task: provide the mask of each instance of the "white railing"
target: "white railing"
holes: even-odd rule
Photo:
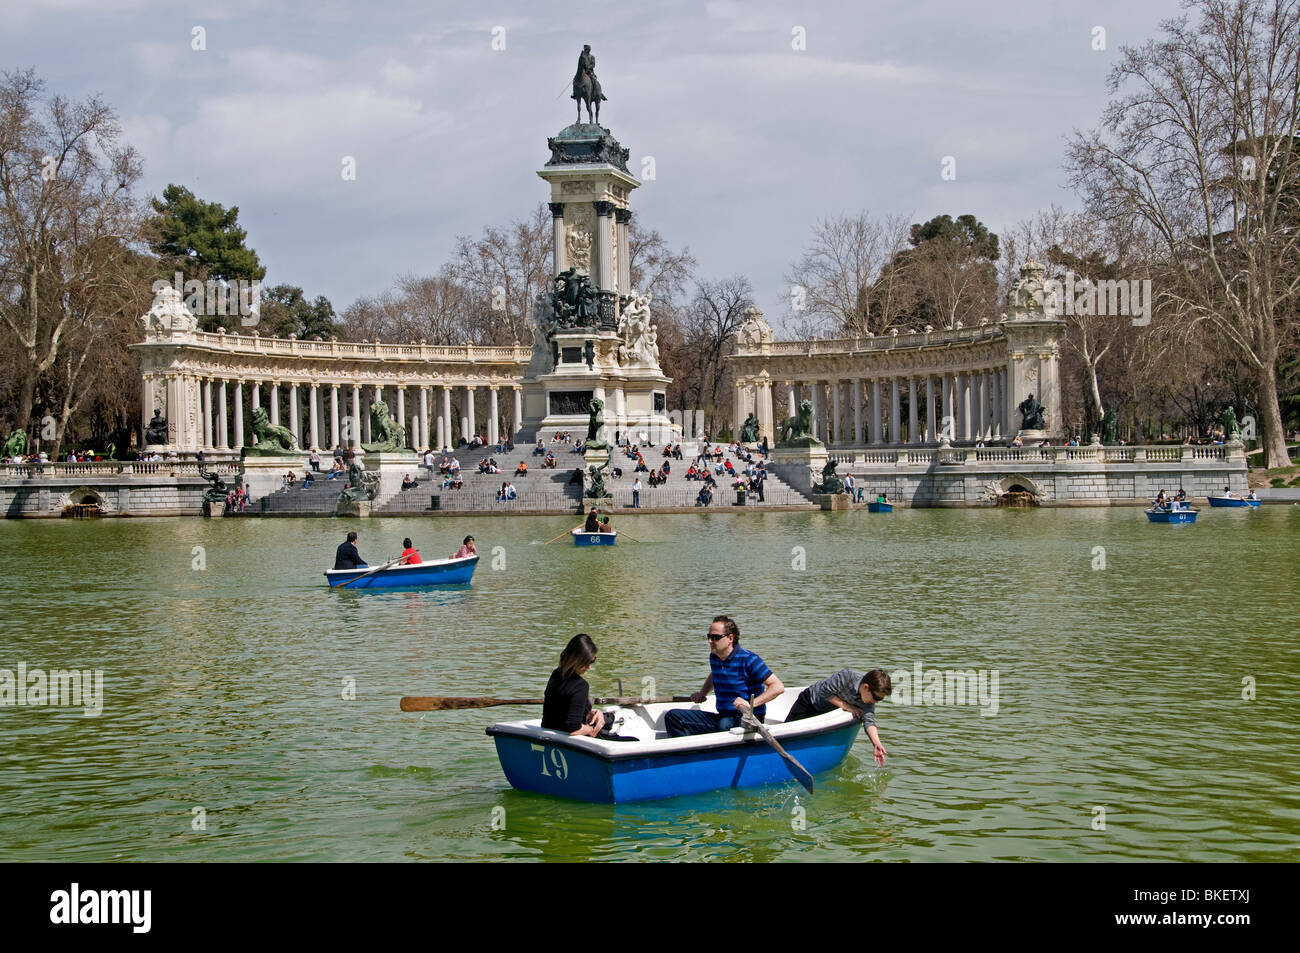
[[[183,461],[175,462],[104,461],[85,463],[0,464],[0,476],[18,477],[28,479],[35,477],[50,477],[54,478],[112,476],[158,476],[199,477],[200,463]],[[206,472],[224,475],[233,475],[239,473],[239,464],[234,462],[213,462],[202,465]]]
[[[838,447],[828,450],[828,457],[839,463],[862,467],[918,466],[963,464],[1016,465],[1112,464],[1177,463],[1194,464],[1222,462],[1232,462],[1235,458],[1225,446],[1092,446],[1075,447],[985,447],[916,448],[904,447],[893,449]]]
[[[751,355],[756,354],[802,356],[851,354],[900,348],[972,343],[1004,336],[1000,325],[990,324],[975,327],[905,334],[818,340],[781,341],[762,346],[736,351],[737,355]]]
[[[194,341],[196,345],[232,353],[299,356],[325,358],[372,358],[382,360],[417,360],[425,362],[499,362],[527,364],[531,357],[531,347],[522,345],[504,346],[482,346],[469,343],[448,346],[419,343],[389,344],[370,342],[316,341],[287,339],[235,333],[194,332]]]

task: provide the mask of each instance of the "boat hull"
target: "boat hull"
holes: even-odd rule
[[[740,729],[686,738],[649,740],[641,742],[605,742],[541,729],[538,721],[490,726],[486,732],[493,737],[501,766],[510,784],[516,789],[594,803],[620,803],[676,797],[729,788],[749,788],[778,783],[795,783],[784,760],[755,732]],[[835,712],[788,725],[772,724],[772,732],[784,748],[814,775],[828,771],[843,763],[862,725],[845,713]],[[621,713],[645,710],[642,705],[635,709],[617,709]]]
[[[1211,496],[1208,498],[1210,506],[1214,508],[1241,508],[1258,507],[1263,502],[1260,500],[1254,500],[1230,498]]]
[[[1149,521],[1153,523],[1180,524],[1190,524],[1195,522],[1198,511],[1193,509],[1172,510],[1156,509],[1149,509],[1145,511]]]
[[[892,512],[893,506],[889,503],[874,501],[870,501],[867,505],[869,512],[874,513],[888,513]]]
[[[617,544],[617,532],[609,533],[588,533],[574,529],[571,533],[576,546],[612,546]]]
[[[459,559],[441,560],[409,566],[396,566],[387,568],[366,576],[367,569],[325,571],[326,582],[331,586],[353,590],[357,589],[422,588],[451,585],[461,585],[470,583],[479,558],[475,555]],[[339,586],[349,579],[356,580],[345,586]]]

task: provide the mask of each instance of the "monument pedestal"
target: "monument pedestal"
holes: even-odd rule
[[[299,455],[278,455],[276,456],[245,456],[241,462],[239,476],[246,489],[250,500],[256,500],[266,496],[282,488],[284,475],[291,470],[297,473],[304,470],[303,457]]]
[[[1022,429],[1017,432],[1017,436],[1021,439],[1024,447],[1033,447],[1047,440],[1049,436],[1047,430],[1026,430]]]
[[[372,502],[364,500],[354,501],[348,501],[340,500],[337,505],[335,516],[353,518],[368,518],[371,514]]]
[[[367,473],[379,473],[376,495],[371,503],[377,506],[400,491],[404,477],[408,475],[417,480],[428,471],[421,471],[419,455],[409,450],[401,451],[365,451],[362,463]]]

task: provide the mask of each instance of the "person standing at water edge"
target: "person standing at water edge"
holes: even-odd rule
[[[874,717],[875,705],[893,692],[889,674],[880,668],[865,674],[846,668],[825,679],[814,683],[800,693],[786,718],[787,723],[826,713],[838,708],[849,712],[863,723],[864,730],[873,744],[873,755],[878,766],[885,763],[887,753],[879,739]]]
[[[638,476],[634,481],[632,489],[633,499],[633,508],[639,508],[640,505],[639,500],[640,492],[642,488],[642,484]]]
[[[345,542],[336,549],[336,561],[334,569],[339,570],[362,568],[368,568],[368,564],[360,557],[359,552],[355,544],[359,534],[355,531],[350,531],[347,535]]]
[[[665,727],[670,738],[728,730],[739,725],[743,715],[752,709],[747,697],[754,696],[752,712],[761,721],[765,719],[765,704],[784,692],[784,686],[759,656],[739,646],[739,629],[737,623],[727,615],[718,615],[708,630],[711,673],[700,690],[691,696],[692,702],[703,702],[711,689],[715,692],[716,713],[689,709],[672,709],[665,714]]]

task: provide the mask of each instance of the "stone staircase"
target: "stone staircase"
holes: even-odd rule
[[[456,512],[509,512],[578,511],[583,502],[577,485],[567,485],[575,467],[586,470],[582,455],[571,453],[572,445],[552,441],[553,430],[543,433],[544,444],[555,452],[557,465],[553,470],[541,469],[542,456],[534,456],[535,440],[530,444],[518,443],[513,451],[501,452],[489,447],[459,448],[454,454],[461,463],[462,490],[441,489],[442,477],[435,473],[431,481],[424,469],[419,470],[419,487],[399,492],[375,508],[373,515],[395,515],[433,512],[431,496],[438,496],[438,510]],[[624,474],[618,479],[606,478],[614,510],[632,509],[632,487],[635,476],[640,475],[643,487],[640,496],[641,508],[695,509],[701,483],[684,479],[693,457],[684,444],[682,461],[673,460],[668,483],[653,488],[648,485],[648,473],[634,474],[635,462],[627,458],[623,449],[614,447],[609,470],[619,466]],[[799,491],[770,470],[764,485],[764,502],[749,494],[745,507],[755,509],[814,505],[807,494]],[[710,508],[733,506],[736,496],[730,485],[731,477],[714,476],[718,483]],[[664,460],[662,447],[642,449],[648,469],[657,469]],[[516,500],[500,503],[496,499],[503,482],[513,482],[519,496]],[[478,474],[478,462],[486,457],[494,458],[504,472],[499,474]],[[521,460],[528,464],[528,475],[516,477],[513,472]],[[743,470],[743,464],[728,451],[724,457]],[[434,458],[439,462],[445,454],[437,454]]]
[[[326,481],[324,473],[318,475],[312,486],[303,487],[301,480],[291,488],[283,488],[251,502],[245,511],[234,515],[251,516],[332,516],[336,514],[337,503],[345,484],[344,477]]]

